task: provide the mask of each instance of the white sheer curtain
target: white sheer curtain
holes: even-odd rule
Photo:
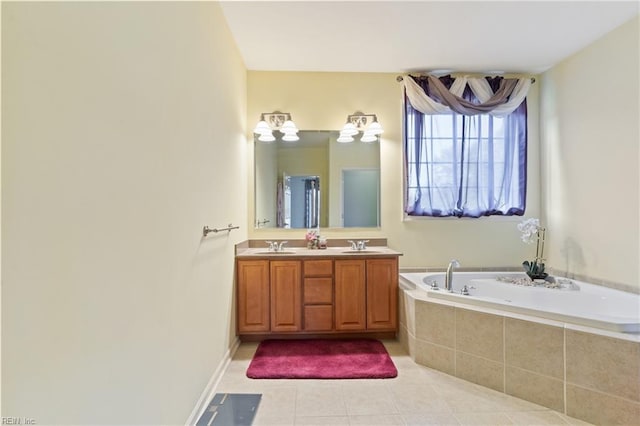
[[[523,215],[526,203],[527,121],[526,95],[531,85],[531,78],[512,79],[506,82],[501,78],[445,77],[435,80],[436,76],[416,81],[411,77],[405,77],[405,213],[410,216],[459,217],[475,217],[495,215]]]

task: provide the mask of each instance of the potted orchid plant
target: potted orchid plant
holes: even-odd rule
[[[544,280],[549,275],[544,272],[545,268],[543,254],[544,250],[545,236],[546,229],[540,225],[539,219],[533,218],[524,220],[518,224],[518,230],[522,233],[521,237],[522,241],[528,244],[536,243],[536,254],[534,259],[532,262],[526,261],[523,262],[523,266],[527,275],[529,276],[531,280]]]

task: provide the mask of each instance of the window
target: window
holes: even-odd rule
[[[497,215],[523,215],[525,210],[526,190],[526,100],[511,113],[500,118],[489,114],[465,115],[452,112],[444,114],[424,114],[413,108],[409,100],[405,96],[405,128],[404,143],[405,165],[405,214],[411,216],[456,217],[475,217]],[[472,102],[478,102],[473,93],[468,87],[462,97]]]

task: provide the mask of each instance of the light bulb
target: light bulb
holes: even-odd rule
[[[297,127],[292,120],[286,120],[282,125],[280,129],[281,132],[286,134],[297,133],[298,133],[298,129]]]
[[[375,121],[374,120],[367,128],[366,132],[374,135],[378,135],[383,133],[383,129],[379,122]]]
[[[354,140],[354,138],[350,135],[345,135],[341,133],[338,139],[337,137],[337,142],[342,143],[346,143],[353,142]]]
[[[272,131],[270,127],[266,121],[262,120],[257,123],[257,124],[253,132],[257,134],[268,134]]]
[[[344,126],[340,133],[342,135],[349,136],[353,136],[357,134],[358,133],[358,129],[356,127],[352,122],[347,122]]]
[[[259,136],[258,140],[262,142],[271,142],[275,141],[275,138],[271,132],[267,133],[263,133]]]
[[[375,142],[377,140],[377,136],[373,134],[372,134],[367,131],[368,132],[365,132],[360,140],[365,143]]]

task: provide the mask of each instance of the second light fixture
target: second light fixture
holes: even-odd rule
[[[362,131],[363,133],[359,141],[367,143],[374,142],[378,140],[379,135],[383,133],[383,129],[379,122],[378,122],[376,114],[366,114],[358,111],[347,117],[347,121],[340,133],[339,137],[336,142],[344,143],[353,142],[356,135]]]

